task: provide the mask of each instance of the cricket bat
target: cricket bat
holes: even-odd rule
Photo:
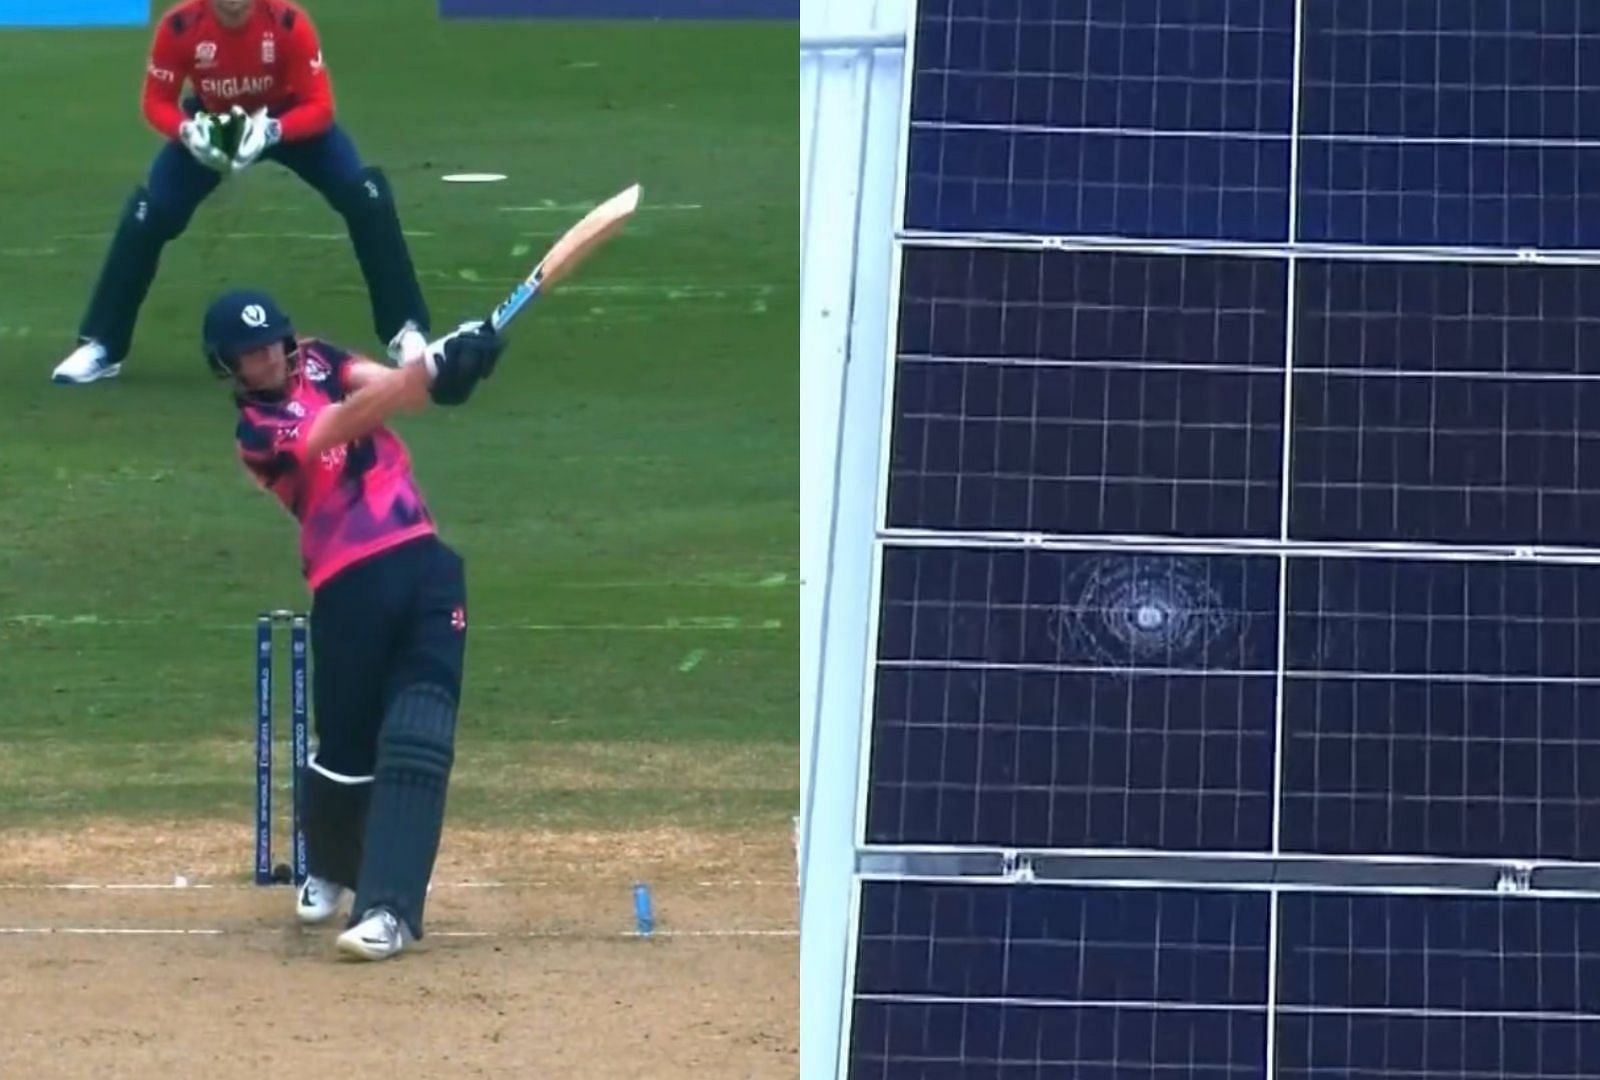
[[[595,207],[558,239],[532,271],[493,311],[487,320],[497,332],[508,326],[530,302],[567,277],[585,260],[622,229],[637,208],[641,193],[641,185],[635,184]]]

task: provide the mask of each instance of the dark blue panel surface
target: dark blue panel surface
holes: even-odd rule
[[[1409,1080],[1539,1080],[1589,1077],[1600,1056],[1600,1021],[1563,1018],[1555,1019],[1334,1013],[1281,1015],[1278,1024],[1276,1075],[1283,1080],[1393,1080],[1399,1076]]]
[[[1279,1005],[1323,1009],[1409,1009],[1600,1014],[1600,901],[1554,899],[1289,893],[1280,897]]]
[[[1288,239],[1290,141],[1284,138],[1220,139],[1216,137],[978,128],[915,127],[911,130],[907,176],[907,227],[930,230],[1146,238],[1223,239],[1284,242]]]
[[[1169,889],[1143,890],[870,882],[863,885],[851,1050],[851,1077],[1145,1077],[1182,1069],[1183,1075],[1231,1080],[1264,1076],[1269,899],[1263,894]]]
[[[1489,678],[1504,676],[1552,679],[1600,679],[1600,567],[1511,561],[1292,558],[1289,570],[1286,665],[1289,672],[1387,674]]]
[[[1280,259],[1211,255],[1154,255],[1092,251],[1036,251],[909,246],[904,253],[898,349],[905,358],[984,358],[1179,367],[1223,366],[1275,371],[1284,370],[1288,297],[1286,264]]]
[[[863,887],[856,991],[865,996],[998,997],[1081,1003],[1176,1003],[1263,1007],[1266,1000],[1268,901],[1265,894],[1212,890],[1083,888],[1041,885],[1025,887],[868,881]]]
[[[1054,665],[1126,674],[1142,669],[1272,672],[1276,653],[1277,558],[1270,556],[1223,556],[1195,557],[983,548],[891,547],[884,552],[879,657],[887,661],[965,661],[994,664]]]
[[[1600,247],[1600,136],[1600,90],[1591,73],[1600,69],[1600,10],[1585,0],[1437,2],[1433,0],[1325,0],[1305,5],[1300,131],[1300,240],[1388,245]]]
[[[1600,737],[1588,719],[1600,714],[1600,687],[1593,684],[1289,676],[1284,683],[1283,850],[1338,855],[1379,854],[1600,860],[1600,830],[1592,812],[1600,793]]]
[[[1600,1054],[1600,904],[1591,901],[1316,894],[1286,894],[1279,900],[1278,1048],[1279,1076],[1309,1079],[1322,1076],[1463,1078],[1470,1077],[1575,1077],[1592,1075]]]
[[[1015,0],[932,0],[919,6],[907,191],[907,224],[913,228],[1063,234],[1288,240],[1288,200],[1294,40],[1292,6],[1270,0],[1100,0],[1096,3],[1019,3]]]
[[[1589,0],[1326,0],[1305,4],[1301,114],[1302,133],[1440,139],[1600,140],[1600,86],[1592,78],[1600,68],[1600,9]]]
[[[853,1009],[849,1080],[1113,1080],[1137,1080],[1173,1076],[1189,1080],[1265,1080],[1266,1016],[1259,1010],[1166,1011],[1134,1006],[1099,1008],[1021,1004],[891,1002],[859,999]]]
[[[1590,545],[1600,533],[1600,444],[1591,437],[1600,397],[1600,267],[1313,260],[1303,263],[1296,281],[1295,404],[1289,534],[1296,539],[1417,540],[1470,543]]]
[[[1332,242],[1387,246],[1600,248],[1600,193],[1600,146],[1521,146],[1303,140],[1300,151],[1298,238],[1304,242]]]
[[[1600,267],[1515,264],[1305,259],[1299,263],[1296,282],[1295,368],[1390,374],[1473,374],[1600,375]]]
[[[1425,854],[1438,856],[1600,858],[1600,832],[1585,809],[1600,798],[1600,731],[1585,722],[1600,706],[1600,568],[1520,563],[1357,559],[1291,559],[1287,597],[1282,838],[1284,849],[1331,854]]]
[[[923,0],[919,4],[912,106],[913,122],[974,123],[1081,128],[1288,134],[1292,123],[1293,6],[1272,0],[1097,0],[1093,4],[1003,0]]]
[[[1239,258],[912,249],[906,253],[888,503],[888,522],[895,527],[1203,536],[1278,536],[1280,522],[1286,271],[1281,261]]]
[[[870,843],[956,843],[1045,847],[1125,847],[1174,850],[1259,851],[1270,848],[1275,679],[1271,674],[1227,676],[1165,675],[1126,679],[1088,674],[884,667],[878,673],[867,826]]]
[[[1600,415],[1600,380],[1433,377],[1379,377],[1305,372],[1295,376],[1290,513],[1290,536],[1299,539],[1592,546],[1600,532],[1600,443],[1589,434]]]
[[[1275,698],[1277,560],[1270,557],[1185,558],[981,549],[890,548],[884,554],[878,673],[870,767],[867,836],[874,843],[978,843],[1021,846],[1260,850],[1270,847]]]
[[[893,527],[1190,536],[1277,536],[1280,524],[1282,376],[1274,373],[1148,370],[1088,365],[1015,365],[903,361],[899,366],[887,520]]]

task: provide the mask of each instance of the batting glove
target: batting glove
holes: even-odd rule
[[[420,350],[406,350],[399,361],[401,366],[417,363],[424,363],[431,377],[436,379],[448,345],[453,341],[465,335],[487,330],[487,323],[482,320],[469,320],[461,323],[454,329],[431,342],[426,342]]]
[[[214,170],[223,171],[229,167],[229,158],[212,143],[212,118],[203,112],[181,122],[179,130],[179,140],[199,163]]]
[[[430,396],[436,404],[448,406],[462,404],[470,397],[478,382],[490,377],[506,344],[506,340],[486,322],[463,323],[450,334],[429,345],[424,361],[432,377]]]
[[[281,141],[281,124],[279,120],[268,115],[263,107],[248,117],[231,168],[237,172],[249,167],[267,150]]]

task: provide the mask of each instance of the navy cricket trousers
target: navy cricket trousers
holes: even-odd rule
[[[379,731],[391,703],[402,690],[422,682],[443,687],[459,702],[466,641],[464,563],[458,553],[432,535],[405,543],[341,571],[315,591],[311,615],[314,723],[318,741],[316,764],[346,777],[370,777],[374,771]]]

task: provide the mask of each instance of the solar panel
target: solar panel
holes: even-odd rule
[[[1297,275],[1290,537],[1308,539],[1585,546],[1600,536],[1600,441],[1593,433],[1593,418],[1600,413],[1600,267],[1307,260]]]
[[[983,548],[891,547],[884,552],[879,658],[867,830],[872,842],[970,843],[1003,846],[1271,850],[1278,561],[1265,555],[1199,559]]]
[[[862,856],[899,869],[862,885],[849,1056],[852,1077],[1572,1077],[1600,1072],[1600,899],[1444,894],[1442,889],[1493,888],[1495,867],[1553,861],[1600,865],[1600,730],[1585,720],[1600,713],[1600,469],[1600,4],[1559,0],[922,0],[916,18],[898,287],[861,824]],[[983,851],[1069,879],[962,881]],[[1368,882],[1373,867],[1406,867],[1406,893]],[[1285,867],[1315,888],[1282,893]],[[1469,864],[1485,871],[1467,887],[1448,876]]]
[[[1268,899],[1265,894],[1214,890],[1077,888],[1055,885],[1016,890],[994,885],[870,882],[863,885],[850,1075],[857,1080],[899,1080],[904,1077],[1177,1076],[1222,1080],[1264,1076],[1267,1014]]]
[[[1282,260],[1082,252],[1064,253],[912,247],[905,254],[889,486],[889,524],[898,528],[1277,537],[1280,511],[1287,271]]]
[[[1583,811],[1600,796],[1600,732],[1586,721],[1600,701],[1600,566],[1451,560],[1298,558],[1288,560],[1281,842],[1287,852],[1600,860],[1600,832]]]
[[[979,1075],[1010,1077],[1124,1076],[1265,1077],[1270,1024],[1278,1077],[1574,1078],[1590,1076],[1600,1056],[1600,904],[1576,900],[1306,892],[1050,885],[1009,886],[871,881],[863,885],[850,1070],[858,1080]]]
[[[1304,19],[1299,125],[1299,239],[1381,245],[1463,245],[1501,247],[1600,248],[1600,87],[1592,75],[1600,61],[1600,13],[1587,0],[1464,0],[1318,0],[1300,5]]]
[[[1592,1075],[1600,1056],[1600,904],[1567,900],[1313,894],[1287,894],[1280,898],[1277,999],[1277,1075],[1285,1080],[1320,1077],[1490,1077],[1529,1080]]]
[[[906,201],[908,225],[926,229],[1287,240],[1293,86],[1293,8],[1276,0],[1130,0],[1088,3],[1026,3],[1019,0],[929,0],[920,5],[912,92]]]

